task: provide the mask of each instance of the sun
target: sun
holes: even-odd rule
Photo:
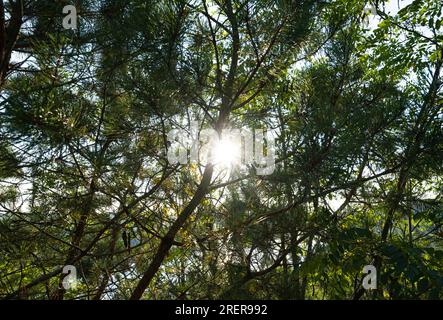
[[[241,157],[241,147],[239,143],[228,137],[224,137],[216,142],[212,150],[212,155],[213,163],[220,166],[229,168],[240,163]]]

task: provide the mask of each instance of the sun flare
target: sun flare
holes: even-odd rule
[[[230,167],[234,165],[239,164],[241,157],[241,148],[240,144],[226,137],[217,142],[213,148],[212,153],[213,151],[212,157],[214,164],[219,165],[225,167]]]

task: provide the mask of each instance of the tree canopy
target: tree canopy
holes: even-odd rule
[[[0,299],[439,299],[443,298],[443,202],[443,4],[442,0],[373,1],[359,0],[57,0],[0,0]],[[210,129],[222,136],[226,129],[265,130],[264,152],[274,156],[275,167],[267,174],[260,174],[259,163],[240,163],[231,159],[241,157],[231,145],[222,145],[220,155],[228,163],[201,160],[175,163],[168,158],[180,141],[170,141],[168,134],[178,129],[182,136]],[[77,29],[63,28],[64,6],[74,5],[78,15]],[[377,271],[376,290],[364,289],[364,267],[370,265]],[[66,265],[76,269],[76,286],[66,286]]]

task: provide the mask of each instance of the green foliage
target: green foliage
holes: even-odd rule
[[[443,61],[442,2],[438,0],[415,1],[390,14],[394,2],[380,2],[373,18],[364,9],[371,3],[362,0],[300,1],[182,1],[102,0],[77,2],[80,18],[78,31],[62,29],[61,13],[66,1],[27,1],[23,13],[27,23],[21,26],[13,49],[15,61],[9,65],[0,93],[0,298],[53,299],[250,299],[441,299],[443,290],[443,205],[442,201],[443,137]],[[276,135],[276,168],[273,174],[260,177],[251,165],[235,165],[229,170],[216,165],[213,171],[201,161],[184,165],[169,164],[167,134],[178,127],[189,131],[196,119],[200,129],[230,127],[258,129],[267,128]],[[78,273],[78,288],[69,291],[59,288],[64,276],[59,267],[74,264]],[[369,264],[377,267],[378,289],[370,292],[362,291],[363,268]],[[373,28],[365,25],[366,18],[373,19]]]

